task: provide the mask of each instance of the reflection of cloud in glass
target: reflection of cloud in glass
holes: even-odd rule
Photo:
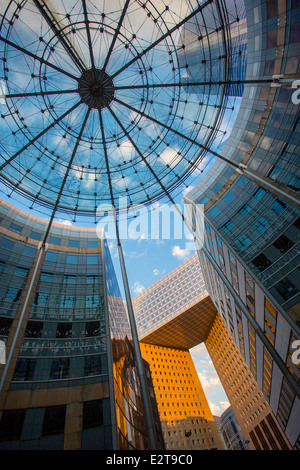
[[[0,78],[0,104],[4,105],[6,104],[5,97],[7,93],[6,87],[4,82]]]

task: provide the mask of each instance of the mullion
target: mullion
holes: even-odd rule
[[[155,123],[173,133],[197,146],[206,151],[228,163],[232,166],[239,168],[239,166],[233,162],[230,161],[216,152],[208,148],[202,144],[187,136],[178,131],[143,112],[135,108],[128,104],[127,104],[116,98],[115,97],[115,101],[127,108],[154,122]]]
[[[157,182],[165,193],[167,192],[166,188],[165,188],[160,179],[152,168],[150,164],[149,163],[130,136],[118,118],[110,107],[108,107],[109,110],[120,127],[126,135],[139,155],[142,160],[145,164],[152,175],[153,175]],[[147,197],[147,191],[143,188],[146,195]]]
[[[102,68],[105,71],[114,47],[122,25],[123,21],[129,5],[130,1],[131,0],[126,0],[117,28],[115,31],[109,50],[106,57],[105,62]]]
[[[251,84],[266,84],[273,83],[273,79],[246,79],[244,80],[222,80],[218,81],[188,82],[187,83],[181,82],[175,83],[171,83],[165,84],[167,83],[147,84],[126,86],[115,86],[115,89],[118,90],[134,89],[151,88],[185,87],[194,86],[212,86],[217,85],[221,86],[225,85],[244,84],[246,85]]]
[[[27,97],[42,96],[47,95],[66,94],[70,94],[79,91],[76,89],[72,90],[58,90],[46,91],[34,92],[16,93],[1,95],[0,98],[18,98]]]
[[[91,110],[89,107],[80,130],[80,132],[76,140],[76,142],[70,159],[61,185],[55,205],[53,209],[53,210],[48,227],[43,240],[43,245],[46,243],[50,229],[59,204],[67,179],[77,152],[78,147],[89,116]]]
[[[51,13],[44,1],[42,6],[38,0],[33,0],[34,3],[42,16],[48,24],[63,46],[68,55],[69,55],[77,67],[83,72],[86,69],[81,59],[74,50],[72,44],[62,35],[62,31],[54,24],[55,19],[49,15],[46,9]]]
[[[90,31],[88,16],[86,5],[86,0],[82,0],[83,9],[84,13],[86,29],[87,36],[88,40],[88,44],[90,53],[90,56],[92,68],[95,68],[94,58],[93,51],[91,36]]]

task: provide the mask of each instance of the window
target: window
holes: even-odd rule
[[[14,242],[11,240],[4,238],[2,238],[0,242],[0,247],[4,248],[10,251],[12,251],[14,247]]]
[[[93,401],[83,402],[83,429],[86,429],[94,427],[103,425],[103,400],[97,400]]]
[[[99,306],[99,295],[97,294],[95,295],[87,295],[86,298],[86,306],[87,308],[91,307],[90,308]]]
[[[9,288],[6,293],[3,300],[11,302],[16,302],[20,299],[22,291],[21,289],[13,288]]]
[[[270,31],[267,34],[267,49],[269,49],[273,48],[277,46],[277,28],[276,30]]]
[[[36,249],[32,247],[28,246],[26,246],[23,251],[23,255],[26,256],[34,258],[32,257],[34,257],[36,253]]]
[[[261,188],[259,189],[255,192],[253,196],[258,200],[259,200],[263,197],[266,192],[267,191],[262,188]]]
[[[275,285],[275,288],[280,295],[284,300],[288,300],[295,295],[298,291],[298,290],[294,284],[287,278],[285,278]]]
[[[25,337],[36,338],[40,338],[42,335],[43,326],[43,322],[35,321],[28,321],[24,335]]]
[[[97,248],[97,241],[88,241],[87,246],[89,248]]]
[[[42,436],[48,436],[52,435],[61,434],[64,432],[66,409],[65,405],[60,406],[53,406],[45,408],[45,411],[42,432]]]
[[[22,381],[33,380],[34,371],[36,360],[34,359],[22,358],[24,359],[18,359],[16,365],[13,378],[14,381]]]
[[[299,191],[300,187],[300,178],[297,176],[293,176],[290,181],[289,180],[288,187],[289,187],[296,191]]]
[[[268,18],[273,18],[277,16],[278,16],[278,7],[277,2],[275,2],[272,0],[267,0],[267,14]]]
[[[66,295],[62,295],[64,296],[61,296],[60,305],[60,307],[65,308],[73,308],[75,304],[75,296]]]
[[[213,209],[209,211],[209,215],[213,218],[220,214],[221,212],[219,208],[218,207],[214,207]]]
[[[252,262],[254,265],[256,267],[261,271],[268,268],[272,263],[271,262],[267,257],[265,254],[262,253],[252,260]]]
[[[227,203],[229,204],[230,203],[235,199],[235,195],[231,192],[228,192],[224,198],[223,200]]]
[[[242,249],[248,246],[251,242],[251,241],[246,235],[242,235],[235,241],[235,245],[239,248]]]
[[[280,199],[278,197],[272,205],[271,208],[275,213],[279,215],[287,208],[287,204],[283,201]]]
[[[232,228],[234,227],[234,223],[233,222],[229,220],[230,221],[228,221],[224,224],[223,225],[221,228],[224,232],[228,232]]]
[[[22,277],[27,277],[29,272],[29,269],[21,267],[17,267],[15,271],[15,275]]]
[[[0,442],[16,441],[20,440],[24,422],[26,410],[4,410],[2,416],[0,424]]]
[[[88,275],[86,278],[86,283],[88,284],[92,284],[96,282],[98,282],[98,275]]]
[[[50,244],[59,245],[61,244],[61,239],[57,237],[51,236],[49,242]]]
[[[281,235],[273,244],[274,247],[278,249],[281,253],[284,253],[294,246],[294,242],[284,235]]]
[[[78,248],[79,246],[79,240],[69,240],[69,247],[73,247]]]
[[[87,264],[97,264],[98,262],[98,257],[96,256],[87,256]]]
[[[88,356],[84,358],[84,376],[96,375],[100,375],[102,372],[102,367],[101,356]]]
[[[76,275],[71,275],[68,274],[64,275],[64,281],[62,282],[67,283],[75,284],[76,282]]]
[[[47,261],[56,262],[57,258],[57,253],[49,251],[47,251],[45,257],[45,261]]]
[[[260,217],[257,222],[254,223],[254,229],[256,229],[259,233],[263,233],[269,226],[270,225],[269,222],[262,217]]]
[[[72,323],[68,322],[61,322],[57,324],[56,338],[68,338],[72,337],[72,332],[73,334],[72,327]]]
[[[68,377],[69,373],[69,362],[70,362],[69,358],[57,358],[52,361],[52,365],[50,374],[50,378],[53,379],[63,379]]]
[[[11,318],[1,317],[0,318],[0,336],[8,336],[12,323],[13,320]]]
[[[77,264],[78,262],[78,256],[76,255],[67,255],[66,262],[72,264]]]
[[[290,35],[290,42],[293,43],[299,43],[300,39],[300,24],[299,22],[292,25],[291,24]]]
[[[9,230],[10,230],[18,234],[20,234],[22,230],[22,226],[20,226],[16,224],[12,223],[9,228]]]
[[[37,292],[35,296],[34,303],[34,305],[45,306],[47,306],[49,297],[49,294]]]
[[[41,271],[40,280],[50,282],[52,282],[53,274],[48,272],[42,272]]]
[[[248,214],[249,211],[250,213],[251,207],[246,204],[240,208],[238,212],[241,217],[243,217]]]
[[[30,238],[34,239],[38,241],[41,240],[41,233],[33,231],[32,231],[30,235]]]
[[[98,321],[91,321],[85,323],[85,336],[89,337],[98,336],[100,335],[100,322]]]

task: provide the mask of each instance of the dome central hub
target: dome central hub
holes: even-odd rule
[[[91,69],[83,72],[83,73],[79,80],[78,87],[78,91],[81,98],[84,103],[91,108],[101,109],[107,107],[112,101],[114,97],[115,88],[113,82],[111,78],[107,73],[100,69]]]

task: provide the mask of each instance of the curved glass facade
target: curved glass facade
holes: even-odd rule
[[[119,289],[107,245],[104,252],[104,239],[99,237],[95,230],[53,224],[49,236],[49,241],[44,252],[40,251],[40,241],[43,237],[48,222],[27,215],[2,202],[0,209],[1,224],[0,231],[1,298],[0,339],[6,343],[7,350],[13,351],[12,357],[7,356],[7,371],[1,393],[2,418],[0,422],[0,448],[64,449],[113,449],[113,433],[120,438],[116,448],[127,449],[144,449],[149,447],[134,348],[131,340],[129,323],[125,307]],[[117,427],[114,419],[117,414]]]

